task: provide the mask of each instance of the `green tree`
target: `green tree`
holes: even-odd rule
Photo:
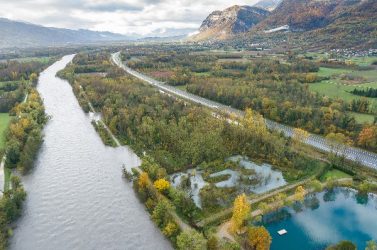
[[[365,250],[377,250],[377,245],[376,241],[372,240],[371,240],[367,242],[367,246],[366,246]]]
[[[186,231],[181,233],[177,238],[177,246],[179,250],[206,250],[207,248],[207,243],[205,239],[202,234],[194,230],[189,230],[191,231]]]
[[[356,250],[357,248],[355,244],[349,241],[342,241],[334,245],[327,247],[326,250]]]

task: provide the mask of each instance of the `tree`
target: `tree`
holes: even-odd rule
[[[218,238],[214,235],[213,235],[208,239],[207,244],[207,249],[210,250],[218,250],[219,248],[219,243]]]
[[[297,187],[295,191],[294,198],[294,199],[299,201],[304,200],[304,199],[306,192],[304,188],[303,189],[303,185],[302,187],[301,185]]]
[[[205,239],[202,234],[194,230],[189,230],[191,231],[186,231],[181,233],[177,238],[177,246],[179,250],[206,250],[207,248],[206,249],[207,244]]]
[[[20,143],[16,140],[14,139],[10,139],[12,140],[8,141],[6,149],[7,155],[7,157],[6,162],[8,167],[11,167],[16,165],[19,161],[21,152],[20,153],[21,147]]]
[[[138,182],[139,189],[140,188],[145,188],[147,186],[149,177],[148,178],[148,174],[146,172],[142,172],[139,177]]]
[[[372,240],[371,240],[367,242],[367,246],[366,246],[365,250],[377,250],[377,245],[376,241]]]
[[[163,229],[162,231],[164,235],[168,237],[172,237],[176,236],[179,231],[179,229],[176,223],[172,222],[169,222]]]
[[[358,144],[366,148],[376,149],[377,147],[377,126],[375,125],[371,126],[368,126],[363,128],[358,137]]]
[[[269,250],[272,239],[269,233],[266,229],[265,227],[261,226],[259,227],[252,227],[248,229],[246,243],[251,247],[256,250]]]
[[[351,243],[353,242],[347,241],[342,241],[334,245],[327,247],[326,250],[355,250],[357,249],[355,245],[355,244]]]
[[[237,230],[239,230],[243,224],[245,219],[246,219],[250,212],[250,205],[245,194],[242,194],[235,198],[233,209],[233,214],[231,220],[231,228],[230,228],[233,233],[237,232]]]
[[[165,225],[167,224],[170,219],[170,212],[169,214],[170,205],[167,201],[163,200],[159,200],[152,213],[152,220],[161,228]]]
[[[297,144],[305,142],[308,138],[309,137],[309,133],[307,131],[300,128],[294,128],[293,133],[293,139]]]
[[[154,186],[158,191],[162,192],[166,190],[170,187],[170,183],[164,179],[159,179],[154,182]]]
[[[32,73],[29,78],[29,79],[34,85],[37,84],[38,79],[38,75],[36,73]]]
[[[264,119],[263,116],[255,112],[249,108],[245,110],[245,116],[243,121],[244,127],[252,132],[258,136],[263,137],[268,133],[267,127]]]

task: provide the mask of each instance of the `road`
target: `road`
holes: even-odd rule
[[[121,61],[120,52],[112,54],[112,60],[116,65],[124,70],[129,74],[158,88],[161,92],[179,97],[184,99],[207,107],[212,109],[241,117],[243,117],[245,112],[204,98],[181,90],[165,84],[164,82],[158,81],[150,77],[136,71],[128,67]],[[377,154],[358,148],[342,145],[341,153],[337,151],[338,155],[343,155],[346,159],[357,162],[367,167],[377,170]],[[310,134],[308,138],[303,142],[319,150],[327,152],[334,152],[336,147],[328,143],[327,139],[321,136],[313,134]],[[294,129],[295,128],[275,122],[265,118],[268,129],[283,132],[287,137],[292,137]]]

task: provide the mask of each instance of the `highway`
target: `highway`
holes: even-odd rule
[[[115,64],[124,70],[129,74],[156,87],[162,92],[167,94],[171,94],[184,99],[207,107],[215,110],[224,112],[235,115],[239,117],[243,117],[245,112],[204,98],[181,90],[145,75],[134,70],[128,67],[121,61],[120,52],[116,53],[112,54],[112,59]],[[367,167],[377,170],[377,154],[358,148],[352,147],[345,145],[334,147],[334,143],[329,144],[328,140],[321,136],[313,134],[310,134],[308,138],[303,142],[317,149],[327,152],[332,152],[336,150],[338,155],[343,155],[346,159],[357,162]],[[268,128],[272,130],[283,132],[286,136],[291,137],[293,136],[293,128],[267,119],[265,119]],[[338,149],[342,147],[342,151]]]

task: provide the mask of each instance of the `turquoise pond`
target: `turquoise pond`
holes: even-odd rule
[[[358,249],[364,249],[368,240],[377,240],[377,196],[372,194],[365,196],[359,196],[355,190],[343,188],[337,188],[331,191],[327,191],[307,196],[304,202],[295,204],[290,207],[286,207],[276,212],[268,214],[263,217],[263,223],[270,233],[273,239],[271,246],[271,250],[319,250],[324,249],[330,244],[336,243],[342,240],[349,240],[357,244]],[[285,229],[289,232],[282,236],[278,236],[277,230]]]

